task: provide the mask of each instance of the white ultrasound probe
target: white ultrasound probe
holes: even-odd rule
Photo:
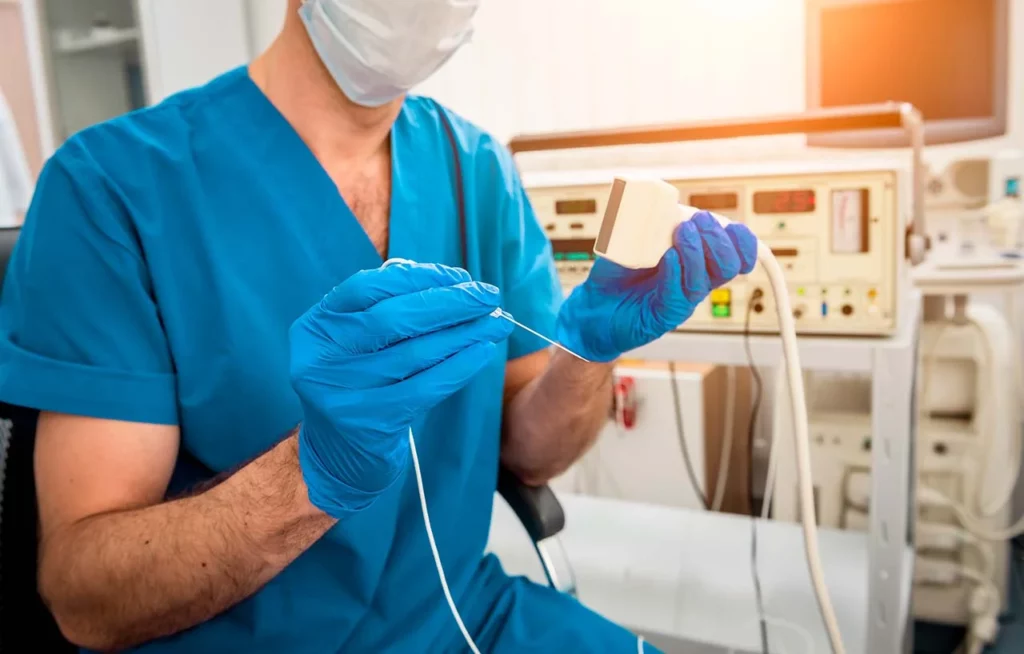
[[[621,266],[633,269],[646,269],[656,267],[667,250],[673,246],[673,235],[677,226],[691,218],[701,210],[679,204],[679,190],[663,180],[617,178],[614,182],[594,250],[596,254]],[[786,366],[794,426],[799,482],[801,516],[807,562],[821,614],[825,624],[833,651],[837,654],[845,653],[833,607],[826,587],[818,548],[809,445],[809,432],[806,401],[793,316],[783,273],[771,250],[759,241],[757,259],[767,274],[775,301]],[[728,219],[713,214],[723,227],[731,223]]]

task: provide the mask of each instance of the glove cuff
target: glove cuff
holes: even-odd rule
[[[311,438],[308,425],[304,423],[300,428],[298,436],[298,454],[300,467],[310,501],[315,507],[336,519],[341,520],[355,513],[361,512],[371,506],[376,499],[393,485],[403,475],[397,475],[395,480],[379,492],[369,492],[355,488],[334,476],[318,454],[314,445],[316,438]]]
[[[556,339],[558,343],[589,361],[597,363],[606,363],[614,361],[623,354],[610,346],[608,333],[612,329],[607,323],[608,317],[600,315],[600,312],[590,310],[584,282],[581,286],[577,287],[563,303],[556,320]]]

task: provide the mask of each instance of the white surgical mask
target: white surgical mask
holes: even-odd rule
[[[472,19],[480,0],[306,0],[301,7],[300,16],[319,56],[330,73],[347,97],[359,105],[375,107],[394,100],[425,80],[443,65],[472,35]]]

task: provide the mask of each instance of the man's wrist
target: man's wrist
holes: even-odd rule
[[[310,500],[308,487],[305,481],[300,461],[299,448],[299,427],[281,444],[282,465],[291,470],[294,476],[296,487],[296,497],[301,514],[308,517],[326,515],[323,511],[315,506]]]
[[[253,461],[244,468],[246,475],[232,475],[235,485],[221,484],[208,491],[210,499],[230,509],[231,517],[223,522],[224,528],[233,530],[238,538],[249,543],[249,551],[257,553],[266,565],[283,566],[292,560],[297,542],[311,533],[321,535],[337,522],[313,505],[310,501],[299,463],[297,433],[294,432],[262,456]]]
[[[308,490],[300,463],[298,427],[293,433],[275,446],[261,462],[266,469],[264,474],[274,481],[261,490],[266,502],[279,502],[293,520],[302,520],[313,518],[324,517],[325,513],[314,505],[310,500]]]
[[[617,358],[610,361],[584,361],[573,355],[556,348],[552,355],[550,366],[566,372],[568,378],[586,385],[599,385],[604,382],[612,375]]]

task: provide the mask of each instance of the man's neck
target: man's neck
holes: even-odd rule
[[[253,61],[249,69],[253,81],[292,126],[322,164],[327,165],[343,162],[358,168],[386,149],[388,134],[401,108],[401,98],[380,107],[369,108],[356,105],[344,95],[319,58],[298,17],[290,12],[284,29],[268,50]]]

